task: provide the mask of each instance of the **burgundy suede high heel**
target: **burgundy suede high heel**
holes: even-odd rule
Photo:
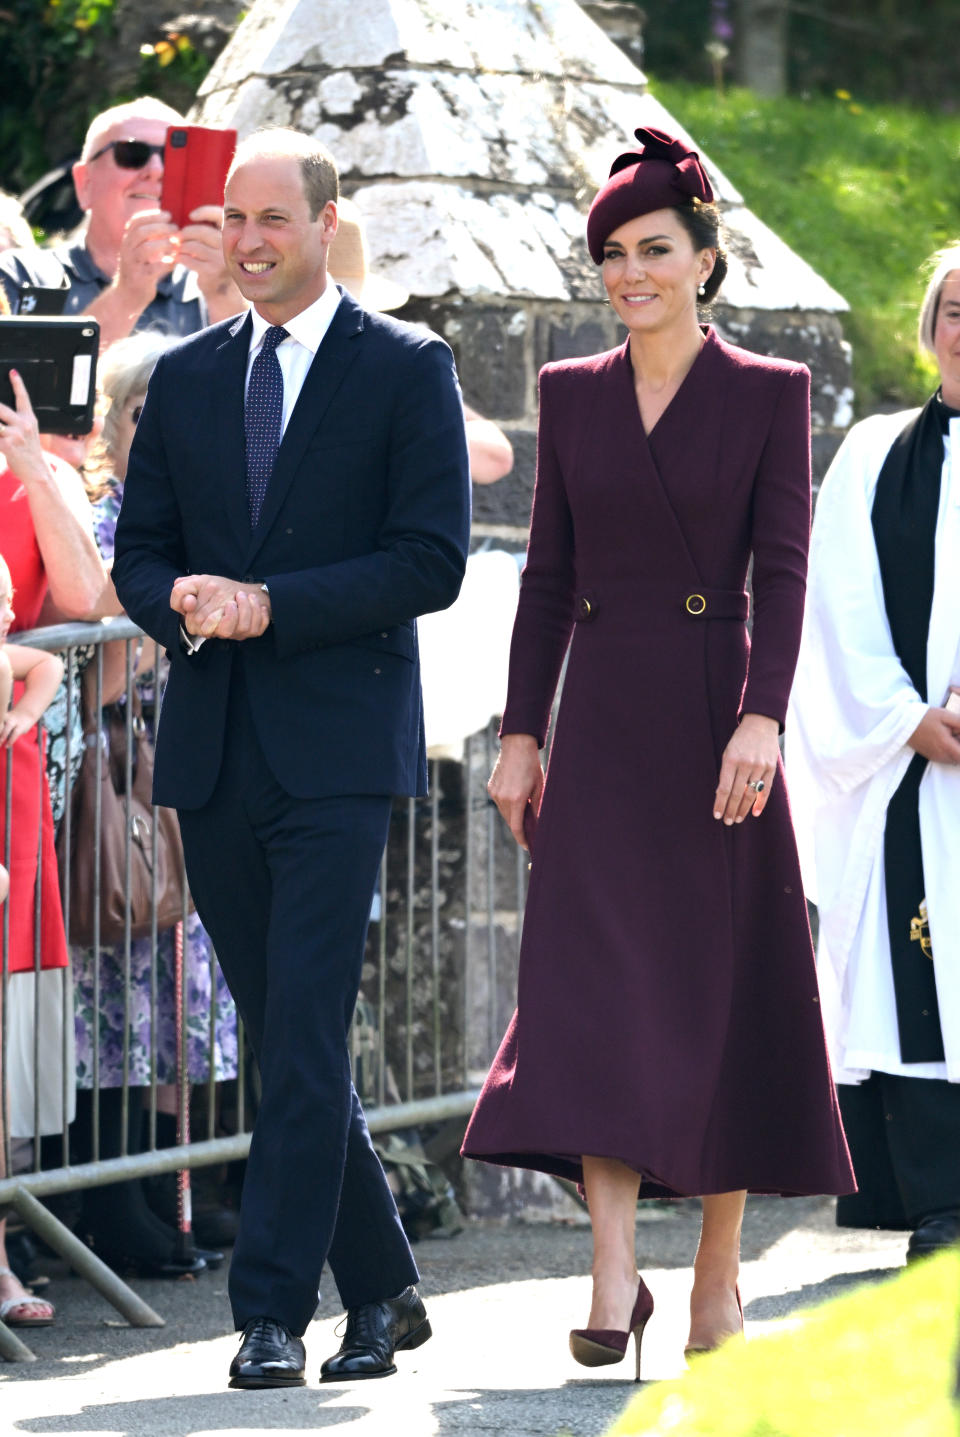
[[[713,1352],[730,1337],[738,1334],[728,1332],[712,1345],[702,1345],[688,1344],[684,1349],[685,1358]],[[744,1318],[742,1302],[739,1284],[734,1287],[740,1320],[740,1331],[742,1334],[744,1327]]]
[[[654,1306],[653,1298],[641,1277],[638,1281],[638,1293],[630,1319],[629,1330],[625,1332],[606,1329],[572,1329],[569,1336],[570,1351],[575,1360],[582,1365],[592,1367],[619,1363],[625,1355],[631,1333],[635,1339],[636,1381],[640,1381],[641,1355],[641,1345],[644,1329],[653,1312]]]

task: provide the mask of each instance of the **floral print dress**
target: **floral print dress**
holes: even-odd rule
[[[154,1012],[152,997],[154,971],[156,976],[156,1081],[163,1085],[176,1080],[175,927],[158,934],[155,959],[150,938],[131,943],[129,1003],[124,1002],[124,944],[100,947],[99,953],[99,1084],[105,1087],[121,1087],[124,1075],[124,1032],[128,1029],[128,1082],[137,1087],[151,1083]],[[189,916],[184,937],[184,997],[189,1081],[208,1081],[212,1054],[214,1079],[234,1078],[237,1070],[237,1021],[235,1008],[205,929],[195,913]],[[71,946],[75,986],[75,1016],[78,1087],[89,1089],[94,1085],[94,993],[95,953],[91,947]],[[105,560],[113,558],[115,528],[123,491],[122,482],[114,480],[105,495],[93,506],[96,541]],[[138,675],[136,683],[146,718],[153,714],[156,683],[163,675],[152,672]]]

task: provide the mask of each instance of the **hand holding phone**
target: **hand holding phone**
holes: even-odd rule
[[[218,205],[206,205],[193,211],[189,221],[178,233],[178,261],[197,273],[202,291],[206,288],[205,281],[216,282],[225,272],[221,233],[223,209]]]
[[[128,221],[122,238],[118,257],[116,285],[130,301],[142,310],[154,299],[158,281],[171,272],[179,258],[179,237],[177,229],[166,214],[155,209],[137,211]]]

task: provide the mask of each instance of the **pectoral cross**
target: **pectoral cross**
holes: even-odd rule
[[[924,899],[920,902],[918,915],[910,919],[910,939],[920,943],[922,953],[932,961],[932,941],[929,930],[929,921],[926,900]]]

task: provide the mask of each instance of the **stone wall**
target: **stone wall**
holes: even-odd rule
[[[518,463],[511,479],[477,496],[477,520],[485,532],[524,528],[532,484],[537,370],[549,358],[593,352],[622,338],[585,247],[583,213],[619,145],[629,146],[635,125],[652,124],[686,134],[648,91],[645,78],[628,57],[643,47],[633,7],[599,3],[588,8],[616,34],[619,49],[573,0],[487,0],[483,5],[457,0],[439,7],[427,0],[358,0],[347,12],[325,0],[255,3],[202,88],[195,115],[210,122],[235,124],[242,133],[262,123],[292,124],[321,137],[339,159],[344,187],[365,213],[373,262],[412,294],[402,315],[428,324],[452,343],[468,401],[503,425],[515,445]],[[730,272],[714,317],[723,334],[749,348],[805,359],[813,369],[815,458],[821,474],[851,418],[850,354],[841,334],[844,301],[750,211],[731,182],[705,157],[729,229]]]

